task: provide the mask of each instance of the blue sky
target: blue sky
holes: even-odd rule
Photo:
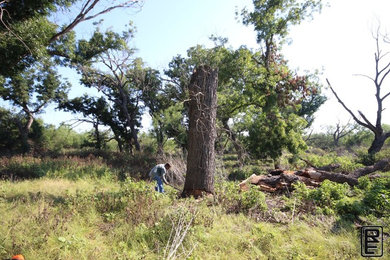
[[[325,78],[329,78],[338,93],[353,110],[362,109],[370,119],[374,117],[376,107],[373,101],[373,87],[367,79],[353,75],[358,73],[372,75],[373,69],[374,42],[371,36],[371,32],[380,23],[383,30],[390,29],[390,17],[387,13],[390,9],[390,1],[386,0],[329,0],[329,6],[324,7],[322,13],[315,15],[313,21],[308,21],[291,29],[290,38],[292,43],[285,46],[283,52],[290,63],[291,67],[299,71],[313,71],[318,70],[322,73],[321,82],[325,83]],[[141,57],[149,66],[159,69],[165,69],[172,58],[178,54],[185,55],[187,49],[197,44],[212,46],[209,36],[213,34],[218,36],[227,37],[231,46],[235,48],[244,45],[256,49],[255,34],[251,28],[243,26],[236,18],[235,11],[252,5],[250,0],[146,0],[142,10],[118,10],[104,16],[103,28],[110,28],[120,32],[131,19],[137,29],[134,41],[130,44],[137,49],[136,56]],[[317,119],[314,125],[317,130],[321,130],[323,126],[333,124],[340,120],[346,122],[349,116],[340,106],[332,96],[328,90],[323,90],[330,100],[317,112]],[[46,113],[41,116],[45,122],[58,125],[62,121],[72,119],[73,115],[53,110],[51,106],[46,109]],[[78,76],[68,70],[63,74],[70,79],[73,85],[71,96],[80,95],[88,90],[78,85]],[[92,23],[83,23],[76,30],[78,37],[89,37],[93,31]],[[385,123],[390,123],[389,109],[385,110],[383,119]],[[66,20],[66,17],[59,15],[57,19]],[[148,125],[148,120],[146,116],[143,123]],[[81,126],[78,130],[85,129]],[[390,98],[387,103],[390,105]]]

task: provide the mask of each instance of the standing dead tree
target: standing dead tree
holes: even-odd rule
[[[354,131],[357,127],[357,125],[352,125],[350,124],[350,120],[348,120],[348,122],[344,125],[341,124],[339,120],[335,127],[336,128],[329,130],[333,132],[332,133],[334,146],[339,146],[340,139],[341,139],[349,134]]]
[[[181,196],[185,197],[191,196],[198,197],[204,194],[214,194],[215,151],[216,129],[216,121],[217,97],[216,93],[218,82],[218,70],[207,66],[199,66],[194,72],[191,78],[189,89],[190,100],[189,103],[189,123],[188,144],[187,171],[184,188]]]
[[[375,62],[375,73],[374,77],[369,76],[365,75],[360,75],[367,78],[373,82],[376,90],[375,96],[377,105],[376,121],[375,124],[370,122],[363,112],[359,110],[358,111],[360,118],[349,108],[345,104],[339,97],[330,83],[328,79],[327,80],[328,85],[338,101],[343,107],[352,117],[356,123],[370,130],[374,135],[374,139],[368,151],[369,154],[375,154],[381,150],[385,142],[390,136],[390,132],[384,132],[382,125],[382,113],[384,110],[383,104],[384,100],[390,96],[390,91],[388,92],[384,91],[383,86],[384,81],[390,73],[390,61],[385,59],[389,52],[383,53],[380,44],[385,43],[389,44],[390,40],[388,35],[382,35],[379,31],[379,27],[375,34],[373,37],[376,43]],[[382,92],[385,92],[383,95]]]

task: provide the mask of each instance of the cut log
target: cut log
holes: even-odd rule
[[[299,181],[305,183],[309,187],[318,187],[323,180],[328,180],[339,183],[347,183],[352,186],[357,185],[358,183],[358,178],[377,171],[390,169],[390,159],[384,159],[373,165],[358,169],[349,174],[336,173],[312,168],[307,169],[303,171],[283,171],[278,169],[270,172],[270,175],[262,175],[258,176],[254,174],[239,184],[240,190],[248,190],[250,184],[259,186],[259,190],[270,192],[281,190],[291,189],[292,184]]]

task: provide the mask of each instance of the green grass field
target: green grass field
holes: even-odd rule
[[[154,193],[154,183],[133,179],[119,180],[118,173],[100,160],[87,161],[79,159],[70,164],[58,159],[51,161],[38,161],[26,157],[24,171],[39,171],[45,168],[46,172],[41,178],[14,181],[6,180],[0,181],[0,259],[6,258],[16,254],[22,254],[29,260],[38,259],[360,259],[360,242],[359,223],[354,219],[347,219],[339,215],[338,200],[334,195],[325,196],[326,192],[341,194],[354,192],[339,186],[326,185],[314,194],[300,186],[291,196],[266,194],[254,189],[242,194],[238,190],[237,183],[225,181],[216,183],[216,198],[192,199],[178,199],[176,190],[168,187],[165,194]],[[385,225],[390,222],[387,214],[377,218],[368,218],[369,223]],[[363,201],[362,193],[355,191],[355,195],[348,199]],[[389,238],[385,242],[385,259],[389,259]],[[334,204],[322,203],[329,198],[338,203]],[[3,161],[3,170],[11,164]],[[326,208],[330,211],[318,210]]]

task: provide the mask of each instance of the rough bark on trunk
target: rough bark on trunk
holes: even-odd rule
[[[375,138],[372,143],[369,149],[368,148],[368,153],[370,154],[374,154],[380,151],[382,148],[386,140],[390,135],[390,134],[383,134],[379,136],[375,135]]]
[[[210,68],[209,66],[199,66],[194,72],[191,78],[189,89],[190,100],[189,103],[189,123],[188,144],[187,171],[184,188],[181,196],[185,197],[191,196],[198,197],[204,194],[214,194],[215,151],[216,129],[216,118],[217,100],[216,91],[218,83],[218,70]]]

